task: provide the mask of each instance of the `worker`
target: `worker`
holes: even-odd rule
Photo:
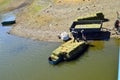
[[[87,42],[86,35],[85,37],[84,30],[81,30],[82,38],[83,40]]]
[[[120,12],[117,12],[117,20],[115,21],[115,25],[114,23],[116,30],[117,28],[117,33],[120,34]]]
[[[74,43],[76,39],[77,42],[79,42],[78,32],[74,30],[76,29],[72,28],[71,31],[72,34],[74,39],[73,41]]]

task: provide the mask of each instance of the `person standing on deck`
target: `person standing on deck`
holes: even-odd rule
[[[84,30],[81,30],[82,38],[83,40],[87,42],[86,36],[84,34]]]
[[[71,30],[72,36],[73,34],[74,41],[73,41],[74,43],[76,39],[78,43],[79,41],[78,32],[74,30],[76,29],[72,28]]]

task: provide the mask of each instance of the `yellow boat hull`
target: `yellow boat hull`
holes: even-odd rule
[[[81,56],[82,52],[83,54],[86,49],[88,45],[87,43],[83,41],[79,42],[73,42],[73,40],[69,40],[71,41],[66,42],[53,51],[50,57],[49,58],[49,62],[53,64],[55,63],[56,65],[58,61],[59,63],[61,59],[62,62],[62,60],[69,61],[67,60],[72,60],[78,57],[79,57],[80,54]]]

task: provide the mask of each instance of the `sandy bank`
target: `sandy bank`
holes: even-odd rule
[[[96,13],[97,12],[104,12],[102,13],[106,16],[104,17],[110,20],[109,21],[104,23],[103,26],[105,28],[107,28],[107,30],[111,31],[111,36],[114,37],[116,36],[119,37],[119,35],[116,35],[115,31],[113,30],[112,30],[114,26],[114,22],[116,19],[116,11],[118,11],[120,10],[119,7],[120,7],[119,2],[120,4],[119,0],[114,1],[114,0],[78,0],[73,1],[73,0],[38,0],[34,0],[34,1],[31,5],[27,6],[23,9],[21,11],[18,15],[17,18],[17,25],[16,23],[10,32],[12,34],[20,36],[34,39],[46,41],[59,41],[59,39],[57,37],[58,34],[64,31],[69,32],[69,28],[74,20],[79,16],[83,16]]]

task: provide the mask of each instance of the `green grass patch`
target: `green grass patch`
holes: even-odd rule
[[[40,6],[36,5],[37,6],[33,6],[32,11],[32,13],[36,13],[42,9],[44,7]]]
[[[33,14],[37,13],[38,12],[42,9],[43,9],[43,6],[35,4],[38,3],[36,1],[32,3],[29,7],[29,12]]]
[[[5,7],[12,1],[10,0],[5,0],[0,3],[0,7]]]
[[[7,8],[8,5],[10,4],[11,0],[5,0],[1,2],[0,5],[0,11],[1,11]]]

